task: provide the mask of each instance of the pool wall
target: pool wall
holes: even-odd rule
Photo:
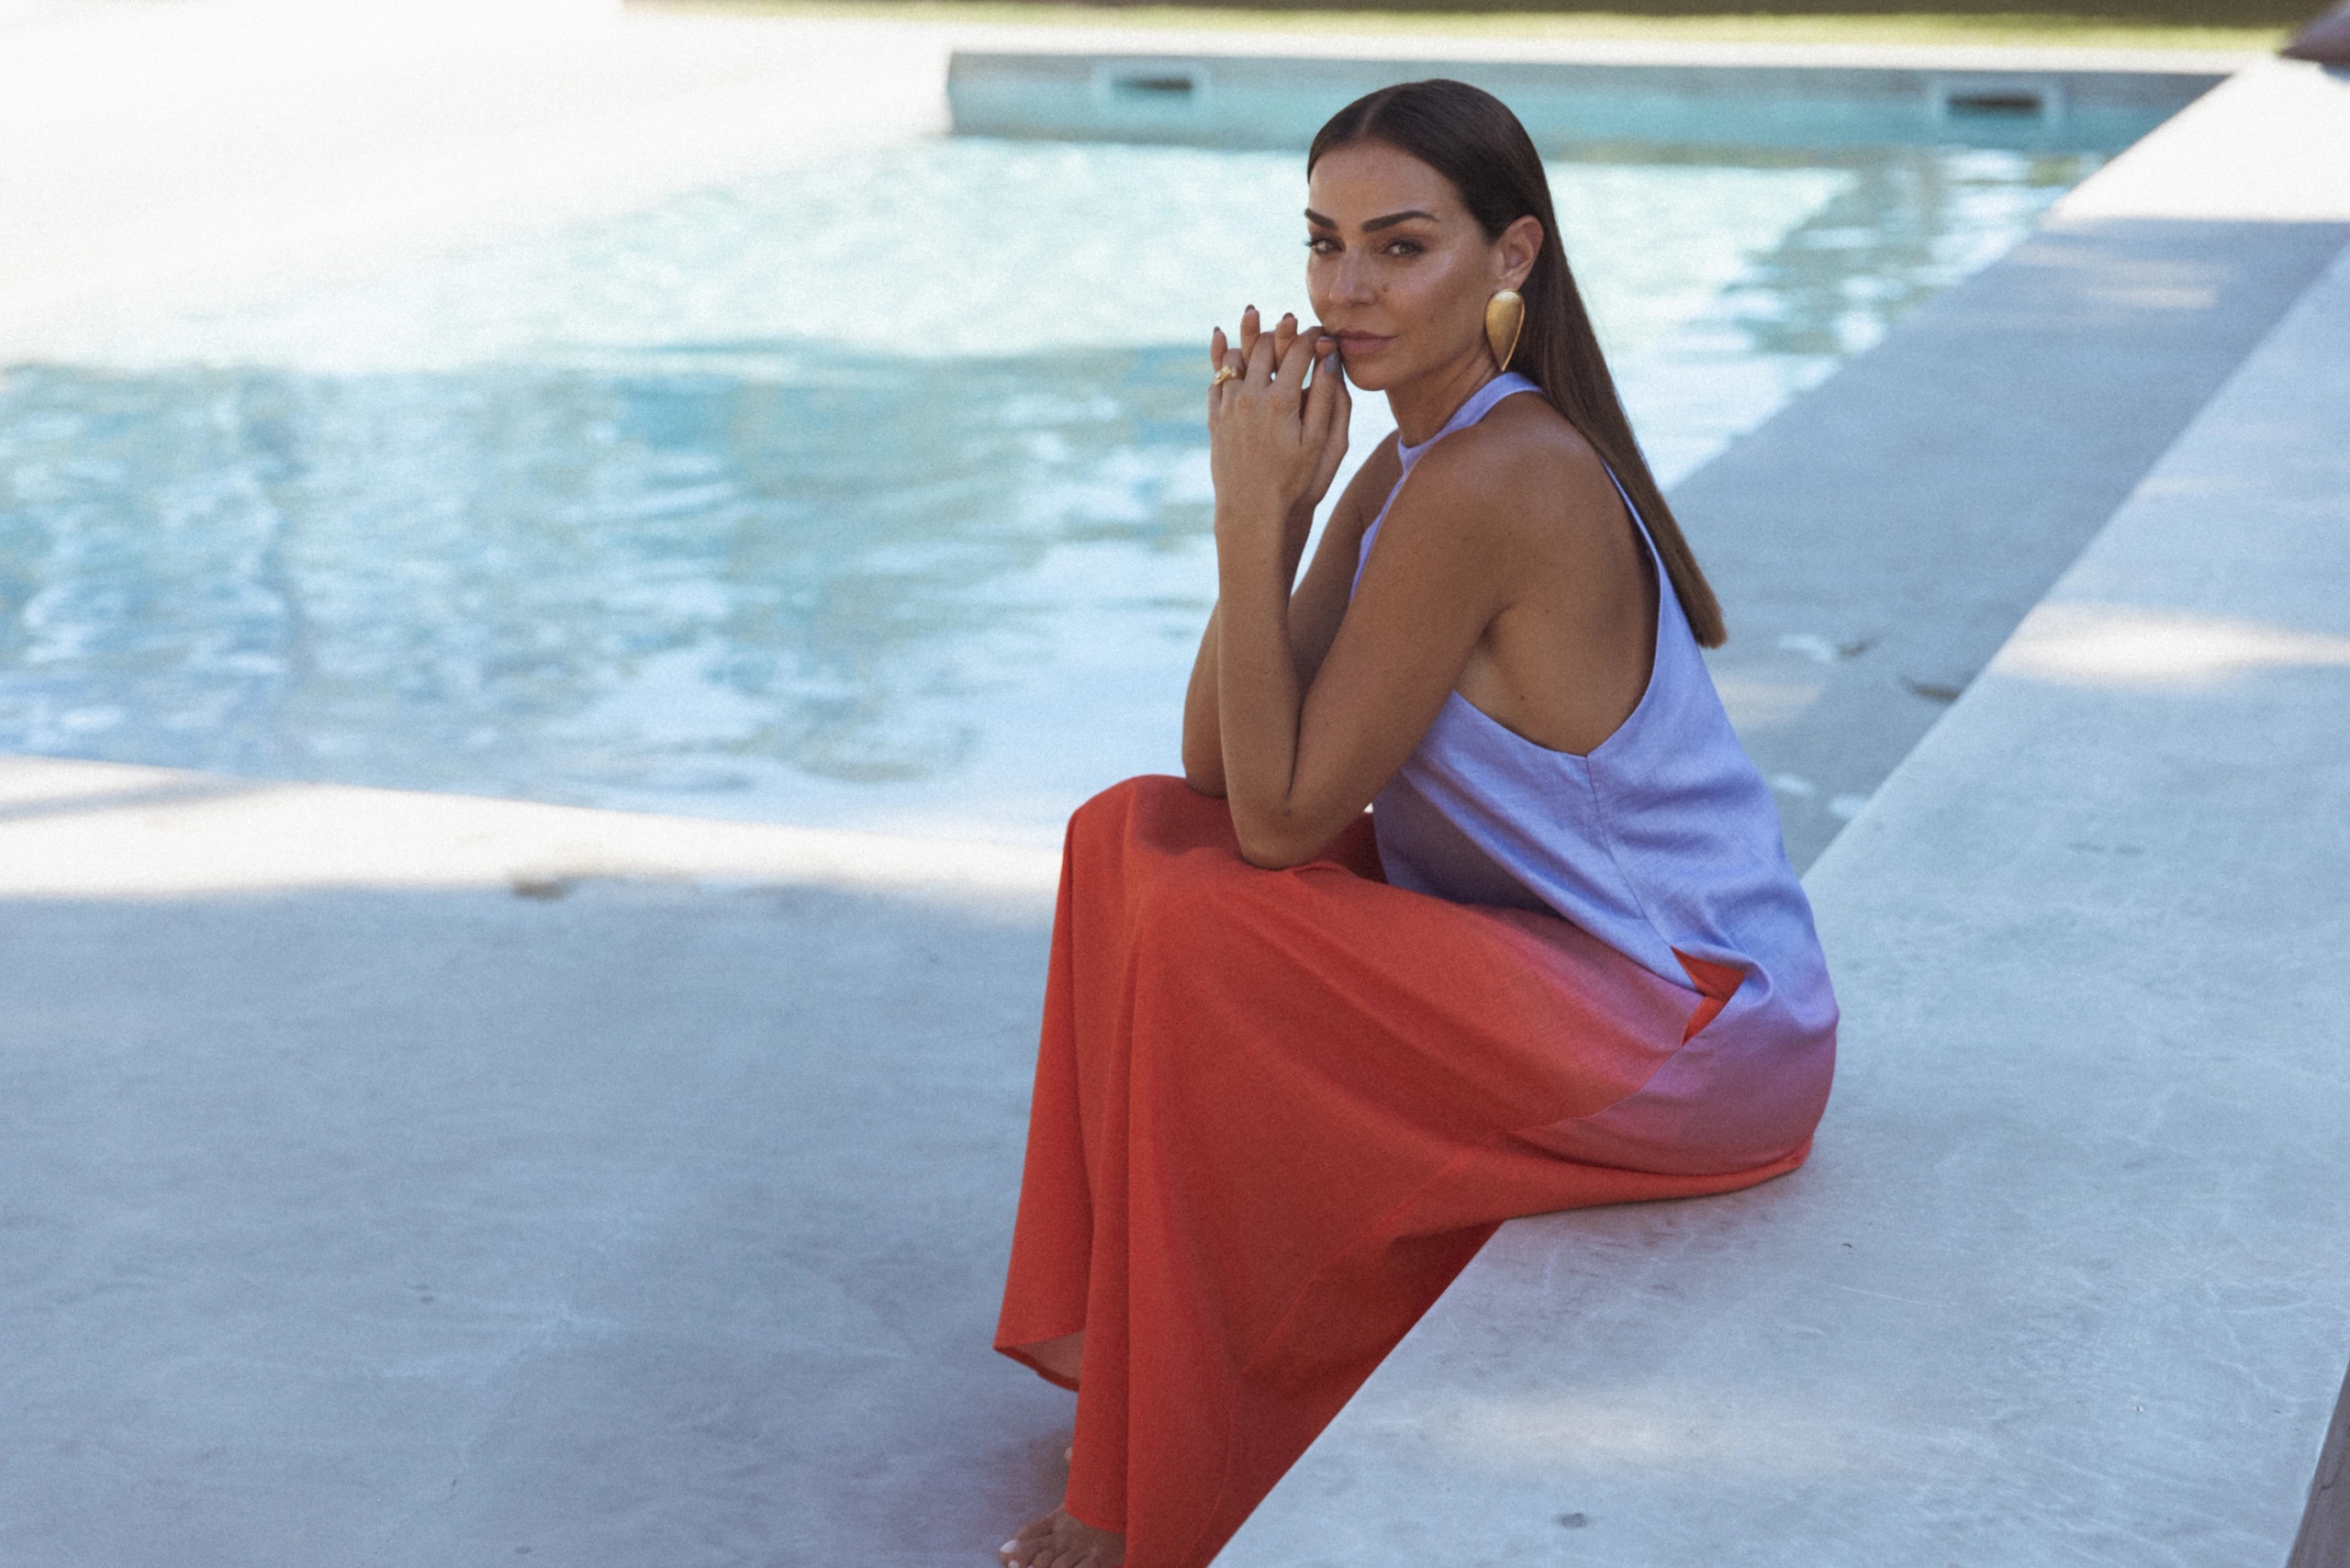
[[[1815,149],[1920,142],[2113,151],[2128,145],[2224,79],[2219,69],[1993,69],[1964,56],[1939,65],[1823,65],[1517,62],[1452,58],[1363,59],[1189,53],[989,52],[957,50],[950,62],[947,88],[954,130],[966,135],[1302,148],[1328,116],[1351,99],[1396,82],[1444,76],[1481,85],[1509,102],[1539,143],[1643,141]]]

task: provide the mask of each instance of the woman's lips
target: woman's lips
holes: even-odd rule
[[[1357,331],[1337,331],[1331,334],[1337,341],[1342,352],[1351,354],[1373,353],[1393,340],[1389,337]]]

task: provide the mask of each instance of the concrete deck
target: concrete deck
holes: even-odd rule
[[[1030,852],[20,759],[0,766],[0,1562],[14,1564],[971,1562],[1054,1494],[1068,1400],[985,1350],[1013,1199],[1054,868]],[[2082,225],[2210,221],[2202,272],[2091,230],[2093,287],[2042,289],[2069,310],[2071,397],[2134,376],[2081,310],[2151,330],[2159,302],[2103,299],[2112,286],[2204,289],[2170,338],[2186,390],[2132,390],[2132,418],[2172,425],[2055,476],[2080,538],[2103,495],[2130,501],[2033,622],[1886,785],[1812,879],[1851,1016],[1847,1073],[1811,1169],[1744,1197],[1544,1219],[1511,1226],[1226,1554],[1233,1562],[1387,1562],[2235,1563],[2280,1558],[2350,1345],[2340,1190],[2344,1091],[2322,959],[2342,946],[2344,624],[2344,274],[2286,310],[2323,259],[2342,167],[2251,126],[2284,99],[2331,137],[2338,101],[2324,77],[2266,72],[2149,170],[2125,160],[2067,205]],[[558,49],[430,6],[379,39],[406,86],[326,60],[337,33],[287,6],[232,6],[246,50],[185,30],[194,8],[114,40],[150,94],[108,125],[61,28],[117,24],[21,5],[0,22],[0,132],[64,118],[89,144],[55,166],[0,165],[0,355],[60,351],[242,287],[257,255],[317,274],[387,240],[421,246],[634,202],[838,135],[893,135],[937,109],[916,94],[826,120],[880,61],[910,81],[954,40],[856,26],[688,36],[597,22]],[[138,141],[210,113],[239,162],[139,178]],[[2066,553],[2058,541],[1959,619],[1986,653]],[[413,147],[391,134],[453,53],[465,60],[442,139]],[[297,230],[218,224],[180,187],[319,212]],[[1998,299],[1977,295],[1909,376],[1975,352]],[[218,231],[230,241],[126,295],[140,253]],[[297,65],[326,85],[283,114],[257,89]],[[1895,494],[1906,449],[1888,441],[1861,479]],[[579,176],[565,139],[610,150],[612,176]],[[1820,535],[1832,555],[1869,520],[1859,508]],[[2171,175],[2202,160],[2237,197]]]
[[[1068,1399],[988,1351],[1018,1168],[1056,857],[387,791],[261,785],[100,765],[16,758],[0,765],[0,1552],[6,1564],[661,1563],[830,1561],[971,1564],[1017,1508],[1050,1490]]]

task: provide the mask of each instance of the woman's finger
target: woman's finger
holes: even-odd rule
[[[1246,379],[1252,384],[1270,384],[1276,363],[1272,356],[1274,339],[1271,333],[1259,333],[1247,356]]]
[[[1226,403],[1228,394],[1235,389],[1247,370],[1248,363],[1237,347],[1227,345],[1224,349],[1208,386],[1211,418],[1214,416]]]
[[[1301,339],[1292,343],[1287,353],[1278,360],[1274,384],[1287,397],[1281,406],[1285,408],[1299,408],[1299,403],[1293,400],[1303,398],[1307,373],[1315,358],[1315,345],[1310,341]]]
[[[1245,308],[1240,319],[1239,349],[1245,362],[1253,353],[1261,331],[1260,317],[1256,307],[1250,304]]]
[[[1318,394],[1326,381],[1328,398],[1326,425],[1323,428],[1316,469],[1318,484],[1326,487],[1332,483],[1348,448],[1351,417],[1351,395],[1343,369],[1343,364],[1333,347],[1332,355],[1317,364],[1314,390]]]
[[[1327,443],[1329,424],[1333,413],[1334,397],[1329,364],[1330,348],[1326,344],[1307,342],[1297,357],[1299,364],[1314,368],[1313,380],[1304,392],[1303,419],[1304,439],[1316,452],[1317,462]]]
[[[1211,345],[1211,370],[1221,368],[1225,362],[1227,340],[1223,329],[1216,327],[1212,333]]]

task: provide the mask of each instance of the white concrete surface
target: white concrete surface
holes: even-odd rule
[[[823,157],[843,149],[943,130],[944,40],[882,24],[809,21],[783,27],[749,17],[629,12],[588,0],[90,0],[0,21],[0,142],[17,153],[0,162],[0,360],[73,356],[181,311],[235,305],[514,231],[625,212],[672,193]]]
[[[2304,62],[2264,60],[2238,73],[2137,143],[2094,179],[2066,194],[2051,215],[2059,219],[2160,218],[2173,220],[2296,222],[2350,222],[2350,95],[2340,74]]]
[[[169,769],[30,756],[0,757],[0,900],[216,898],[343,888],[515,890],[530,898],[558,898],[588,882],[643,883],[714,891],[772,885],[914,893],[983,902],[1008,899],[1025,910],[1050,900],[1058,885],[1058,852],[995,843],[926,839],[593,810],[517,801],[228,778]]]
[[[1507,1226],[1225,1551],[1228,1568],[1509,1563],[1896,1565],[2282,1564],[2293,1548],[2350,1349],[2350,1099],[2336,970],[2350,936],[2350,252],[2342,256],[2211,401],[1977,680],[1807,878],[1847,1012],[1840,1081],[1811,1165],[1778,1184],[1729,1198],[1543,1217]],[[2233,158],[2249,168],[2268,150],[2247,135]]]

